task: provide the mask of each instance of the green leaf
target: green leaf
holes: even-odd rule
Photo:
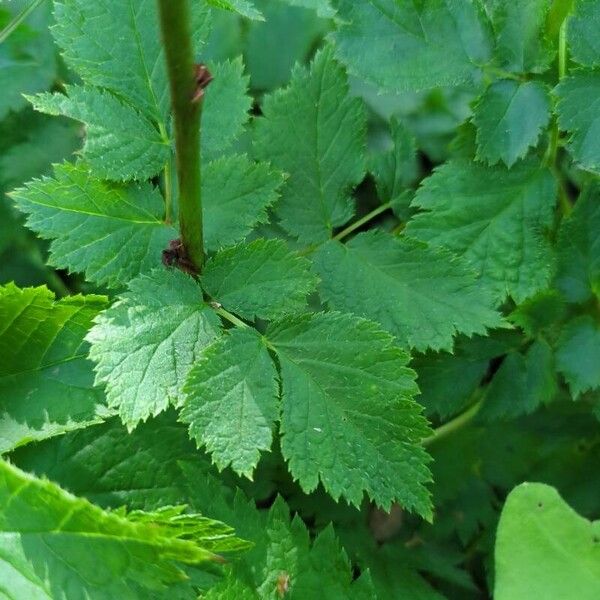
[[[23,94],[31,94],[43,91],[50,87],[56,75],[57,64],[56,51],[48,27],[51,20],[51,3],[47,2],[31,13],[0,45],[0,111],[0,120],[5,118],[10,111],[17,111],[27,104]],[[30,0],[15,0],[1,4],[0,9],[0,30],[4,29],[26,6]]]
[[[523,600],[536,597],[546,600],[561,600],[575,597],[579,600],[594,600],[600,596],[600,549],[597,541],[600,536],[600,522],[591,522],[580,516],[565,503],[554,488],[540,483],[524,483],[513,490],[507,499],[501,517],[496,540],[495,561],[496,580],[494,594],[495,600]]]
[[[582,194],[578,200],[573,211],[561,224],[559,232],[557,248],[558,256],[558,265],[557,286],[569,302],[584,303],[591,299],[594,294],[600,297],[600,237],[598,233],[600,229],[600,204],[599,189],[597,185],[591,185]]]
[[[332,47],[327,47],[316,55],[309,72],[298,66],[294,70],[290,86],[265,98],[262,108],[264,118],[257,121],[255,133],[255,147],[259,157],[269,160],[290,175],[276,209],[276,213],[285,229],[304,243],[319,242],[331,237],[332,228],[345,224],[354,212],[353,203],[349,195],[350,190],[361,181],[365,173],[364,154],[366,123],[363,105],[358,99],[349,97],[347,80],[344,70],[333,58]]]
[[[352,0],[340,0],[336,3],[341,24],[334,36],[338,56],[348,67],[350,73],[368,81],[385,90],[396,91],[418,90],[472,83],[477,77],[480,65],[488,61],[491,49],[491,42],[489,28],[477,3],[470,0],[449,3],[444,0],[430,0],[418,3],[408,0],[371,0],[363,3]]]
[[[263,450],[269,450],[272,442],[272,430],[278,415],[278,395],[277,374],[263,338],[251,329],[234,329],[204,350],[189,374],[184,390],[186,396],[180,416],[181,421],[190,425],[190,435],[210,452],[217,467],[221,470],[230,465],[235,472],[250,478]]]
[[[153,513],[133,512],[107,512],[83,499],[75,497],[47,480],[37,479],[0,460],[0,570],[3,574],[3,582],[9,583],[11,597],[39,599],[84,597],[96,600],[157,598],[171,586],[186,580],[184,565],[201,565],[218,558],[213,551],[243,548],[240,540],[236,540],[231,529],[220,523],[194,515],[182,515],[182,507],[168,507]],[[194,594],[190,585],[187,594]]]
[[[583,316],[573,320],[566,325],[559,340],[556,355],[558,369],[564,376],[575,399],[584,392],[600,387],[600,343],[600,325],[590,316]]]
[[[567,146],[576,162],[584,169],[600,172],[600,102],[598,98],[600,94],[600,71],[580,71],[569,77],[563,78],[555,90],[558,97],[557,109],[558,113],[558,121],[560,128],[570,134]]]
[[[506,353],[508,349],[505,343],[490,337],[478,337],[471,338],[458,338],[452,354],[445,352],[435,353],[431,351],[413,358],[411,365],[417,373],[417,382],[420,388],[419,403],[425,407],[427,415],[437,414],[442,420],[446,420],[466,408],[488,371],[490,360]]]
[[[207,3],[212,6],[237,13],[250,19],[259,20],[264,20],[264,18],[259,10],[254,7],[253,3],[248,0],[207,0]]]
[[[306,308],[306,296],[316,288],[316,278],[310,271],[310,261],[290,251],[282,240],[269,240],[259,239],[247,244],[243,243],[222,251],[208,261],[203,271],[201,281],[203,286],[212,297],[226,308],[249,320],[259,318],[268,320],[299,312]]]
[[[500,80],[488,87],[474,108],[473,121],[477,128],[477,157],[493,165],[501,160],[509,167],[526,155],[530,147],[535,146],[543,129],[548,125],[550,117],[550,103],[547,89],[542,83],[534,81],[520,83],[512,80]]]
[[[336,12],[328,0],[281,0],[284,2],[292,6],[307,8],[315,11],[321,18],[332,18],[336,16]]]
[[[462,161],[448,163],[437,169],[424,183],[412,204],[427,211],[412,218],[406,229],[407,235],[444,247],[468,260],[481,276],[481,284],[493,291],[500,301],[509,295],[519,302],[547,287],[553,274],[553,254],[546,232],[553,223],[556,198],[556,183],[551,173],[535,164],[527,162],[517,165],[509,171],[503,168],[491,168]]]
[[[584,66],[593,67],[600,66],[600,41],[597,34],[598,29],[600,26],[600,8],[598,4],[595,0],[576,0],[573,13],[569,18],[567,24],[567,38],[571,56],[574,61]]]
[[[278,499],[270,511],[267,532],[269,543],[269,549],[266,557],[265,578],[258,591],[261,598],[281,598],[282,594],[277,591],[285,585],[289,591],[283,595],[295,600],[313,598],[351,598],[357,600],[375,598],[375,593],[367,573],[354,581],[351,565],[345,552],[341,548],[331,525],[321,531],[312,544],[308,530],[298,515],[290,521],[289,512],[282,500]]]
[[[158,269],[131,281],[127,292],[120,296],[118,301],[97,317],[96,323],[86,338],[91,343],[90,357],[96,364],[96,384],[105,384],[109,406],[118,408],[122,421],[131,430],[140,422],[165,410],[170,403],[178,404],[183,401],[182,386],[192,365],[206,346],[216,337],[220,324],[218,318],[203,301],[201,289],[192,278],[177,270]]]
[[[160,39],[157,3],[153,0],[55,0],[54,5],[56,25],[53,29],[54,37],[63,50],[63,55],[68,65],[76,71],[87,84],[104,88],[112,92],[157,123],[165,124],[169,109],[169,93],[164,56]],[[203,2],[192,2],[192,27],[197,50],[208,33],[210,12]]]
[[[542,73],[548,69],[556,53],[555,47],[545,35],[546,25],[552,0],[528,0],[524,2],[513,2],[509,0],[500,0],[497,4],[493,19],[493,23],[497,38],[495,56],[501,67],[510,71],[521,73]]]
[[[161,252],[177,234],[175,229],[163,222],[164,204],[159,192],[147,183],[126,185],[106,182],[91,177],[85,166],[65,163],[56,166],[54,178],[43,178],[29,182],[26,187],[16,190],[12,194],[18,208],[28,214],[27,225],[45,239],[51,239],[50,265],[76,272],[84,272],[89,281],[112,287],[121,287],[138,274],[148,272],[160,263]]]
[[[394,500],[427,518],[431,517],[430,499],[425,484],[429,482],[428,458],[420,443],[429,431],[418,405],[411,399],[417,392],[413,371],[407,368],[408,355],[393,343],[393,338],[371,322],[347,315],[322,313],[288,320],[270,327],[266,335],[277,354],[281,368],[283,394],[281,424],[281,447],[292,474],[306,492],[313,491],[321,480],[326,491],[336,499],[342,496],[355,505],[359,505],[365,492],[379,505],[388,510]]]
[[[419,165],[415,138],[398,119],[392,118],[390,125],[393,147],[388,151],[376,153],[372,156],[370,169],[375,179],[379,199],[383,202],[393,201],[399,197],[411,186],[416,182],[419,172]]]
[[[59,93],[52,94],[46,93],[29,98],[36,110],[51,115],[63,115],[86,123],[86,138],[82,154],[96,176],[103,178],[117,180],[143,180],[151,178],[162,169],[170,156],[170,144],[159,133],[155,126],[145,117],[110,93],[96,88],[77,86],[66,86],[66,95]]]
[[[202,155],[205,160],[211,160],[230,147],[235,140],[240,136],[249,117],[249,110],[252,104],[252,98],[247,94],[249,77],[244,75],[244,66],[240,57],[232,61],[226,61],[222,63],[210,63],[209,68],[214,79],[205,92],[202,110],[202,128],[201,143]]]
[[[485,334],[487,328],[502,326],[502,318],[494,310],[491,296],[483,289],[469,269],[449,254],[405,238],[397,238],[382,232],[373,231],[358,235],[346,245],[333,241],[320,248],[315,255],[315,269],[322,281],[319,288],[321,295],[333,309],[348,311],[379,322],[384,328],[399,338],[401,343],[422,350],[429,348],[451,350],[455,333]]]
[[[19,289],[13,283],[0,288],[0,454],[32,441],[40,440],[100,421],[110,413],[104,405],[102,390],[94,388],[92,364],[86,359],[87,347],[84,337],[94,317],[105,306],[106,300],[99,296],[74,296],[55,301],[52,293],[44,287]]]
[[[259,0],[265,18],[265,22],[253,22],[249,24],[245,40],[244,55],[253,89],[270,91],[288,84],[296,61],[305,64],[312,57],[315,48],[328,29],[326,22],[319,18],[314,11],[299,7],[301,2],[296,1],[297,7],[287,0]]]
[[[488,388],[480,415],[492,419],[512,418],[524,414],[530,414],[543,404],[548,404],[554,397],[558,390],[556,379],[553,353],[548,343],[541,339],[534,342],[524,355],[515,351],[506,356]]]
[[[284,180],[280,171],[271,169],[267,163],[251,163],[246,156],[233,155],[215,160],[207,165],[203,171],[202,186],[205,243],[209,250],[214,250],[237,243],[245,238],[258,223],[264,223],[268,221],[267,210],[278,197],[277,191]]]

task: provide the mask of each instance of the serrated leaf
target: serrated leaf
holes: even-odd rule
[[[512,80],[500,80],[489,86],[477,103],[474,110],[473,121],[477,128],[477,157],[493,165],[501,160],[509,167],[527,154],[528,149],[536,144],[543,129],[548,125],[550,118],[550,103],[547,89],[541,82],[531,81],[522,83]]]
[[[327,47],[316,55],[309,72],[298,66],[294,69],[290,86],[265,98],[262,107],[264,118],[257,121],[255,132],[255,148],[258,155],[290,175],[282,192],[282,197],[276,208],[276,213],[285,229],[304,243],[323,241],[331,236],[333,228],[344,224],[353,215],[353,203],[349,195],[350,189],[361,181],[365,173],[364,154],[366,123],[363,105],[358,99],[349,97],[347,80],[344,70],[333,58],[333,48]]]
[[[263,338],[251,329],[236,329],[226,334],[203,351],[189,374],[184,389],[186,396],[180,415],[180,420],[189,425],[191,435],[199,445],[204,445],[220,470],[230,465],[235,472],[250,478],[262,451],[269,450],[272,442],[272,430],[278,415],[278,393],[277,374]]]
[[[241,57],[237,59],[220,63],[211,63],[209,66],[213,79],[205,93],[202,110],[202,126],[201,145],[202,155],[205,160],[210,160],[218,156],[222,151],[227,149],[239,136],[249,118],[249,110],[252,104],[252,100],[248,93],[248,76],[244,75],[244,67]]]
[[[51,3],[45,3],[28,15],[0,45],[0,111],[0,120],[5,118],[10,111],[18,111],[28,103],[22,94],[31,94],[43,91],[50,87],[56,75],[57,65],[55,48],[48,28],[51,18]],[[1,4],[0,11],[0,31],[4,29],[27,5],[26,0],[18,0]]]
[[[543,72],[549,68],[556,52],[555,48],[545,34],[547,20],[552,0],[529,0],[521,2],[513,2],[509,0],[501,0],[496,6],[493,17],[493,21],[497,39],[495,54],[500,65],[510,71],[522,73],[534,72],[539,73]]]
[[[280,172],[272,169],[265,163],[252,163],[246,156],[234,155],[215,160],[207,165],[203,172],[202,184],[205,243],[210,250],[217,250],[223,247],[235,244],[245,238],[256,225],[268,221],[267,210],[278,197],[277,191],[284,180]]]
[[[264,18],[259,10],[256,9],[252,2],[248,0],[207,0],[207,3],[212,6],[237,13],[248,18],[256,20],[264,20]]]
[[[480,414],[484,417],[490,419],[505,419],[531,413],[539,407],[552,401],[558,390],[557,386],[553,353],[549,345],[544,340],[540,339],[534,342],[524,355],[514,351],[505,357],[488,388]]]
[[[346,245],[333,241],[319,249],[314,257],[316,273],[321,277],[320,294],[333,309],[348,311],[376,321],[399,339],[401,344],[424,350],[428,348],[451,350],[455,333],[485,334],[487,328],[501,326],[503,320],[494,310],[491,296],[482,288],[471,271],[448,253],[429,248],[425,245],[405,238],[396,238],[386,233],[374,231],[358,235]]]
[[[90,357],[96,364],[96,384],[105,384],[109,406],[118,408],[122,421],[131,430],[140,422],[165,410],[170,403],[179,404],[183,401],[182,387],[189,370],[204,348],[216,338],[220,326],[219,319],[203,301],[201,289],[192,278],[177,270],[157,269],[131,281],[127,292],[121,295],[116,303],[98,316],[86,339],[91,343]]]
[[[292,474],[306,492],[313,491],[321,480],[326,491],[336,499],[342,496],[356,506],[362,501],[364,492],[379,505],[389,509],[392,502],[398,501],[408,509],[430,518],[431,510],[429,495],[425,485],[430,479],[427,454],[419,444],[428,433],[428,428],[418,406],[412,399],[417,392],[413,371],[407,368],[408,355],[393,343],[393,338],[371,322],[348,315],[324,313],[315,315],[308,315],[269,326],[266,336],[277,354],[281,368],[282,388],[281,447]]]
[[[269,240],[259,239],[247,244],[242,244],[223,250],[208,261],[203,271],[201,282],[203,286],[212,297],[226,308],[249,320],[257,318],[268,320],[303,311],[306,306],[306,296],[316,288],[316,278],[310,271],[310,264],[308,260],[290,251],[282,240]]]
[[[414,184],[418,178],[419,166],[417,155],[416,141],[414,137],[398,119],[392,118],[390,125],[393,147],[388,151],[376,153],[372,156],[370,169],[375,179],[379,199],[383,202],[394,201],[406,192],[407,188]]]
[[[600,558],[597,540],[600,535],[600,521],[591,522],[580,516],[560,498],[556,489],[540,483],[524,483],[513,490],[506,500],[501,516],[496,540],[495,559],[496,578],[494,596],[495,600],[516,600],[538,597],[547,600],[560,600],[575,597],[579,600],[593,600],[600,595]]]
[[[50,249],[50,265],[76,272],[84,272],[89,281],[112,287],[122,286],[139,274],[148,272],[160,263],[161,251],[167,247],[169,240],[177,237],[176,230],[163,222],[164,204],[160,193],[149,184],[115,184],[93,178],[84,166],[65,163],[55,167],[54,177],[30,181],[26,187],[14,191],[12,195],[19,209],[28,214],[27,225],[45,239],[53,240]]]
[[[557,368],[564,376],[575,399],[585,392],[600,387],[600,327],[592,316],[583,316],[570,321],[565,327],[558,342],[556,353]]]
[[[574,12],[569,17],[567,24],[567,39],[571,56],[574,61],[584,66],[593,67],[600,66],[600,41],[597,34],[600,24],[600,8],[598,4],[595,0],[578,0],[574,4]]]
[[[62,48],[65,60],[81,77],[85,83],[107,89],[123,99],[157,123],[165,123],[169,108],[169,93],[163,49],[160,38],[157,3],[153,0],[55,0],[54,5],[56,25],[53,29],[54,38]],[[201,2],[192,2],[192,31],[197,50],[208,35],[210,10]]]
[[[569,137],[567,146],[574,159],[584,169],[600,172],[600,99],[600,71],[581,71],[562,79],[560,84],[555,88],[558,99],[557,107],[558,115],[558,122],[561,129],[569,133]]]
[[[231,530],[222,524],[196,515],[181,515],[182,507],[169,507],[152,513],[134,512],[107,512],[83,499],[75,497],[47,480],[36,479],[4,461],[0,461],[0,567],[4,583],[10,584],[10,594],[21,598],[66,600],[75,597],[86,597],[94,600],[156,598],[170,586],[186,581],[183,565],[201,565],[219,558],[211,551],[233,547],[236,542]],[[215,547],[214,540],[220,536],[221,540]]]
[[[556,183],[550,172],[534,163],[527,162],[517,165],[509,171],[503,168],[492,168],[462,161],[446,163],[425,180],[412,204],[426,211],[413,217],[406,227],[407,235],[444,247],[468,260],[481,277],[481,284],[493,291],[500,301],[509,295],[519,303],[547,286],[553,274],[554,256],[545,232],[552,226],[556,199]]]
[[[385,90],[396,91],[419,90],[470,83],[477,77],[479,66],[490,58],[491,42],[489,28],[477,3],[470,0],[459,2],[447,2],[443,0],[429,0],[419,3],[408,0],[370,0],[362,3],[351,0],[340,0],[336,3],[341,25],[334,34],[338,56],[348,67],[350,73],[368,81]]]
[[[592,298],[594,294],[600,297],[600,202],[599,189],[597,185],[590,185],[582,194],[578,200],[572,213],[561,223],[557,245],[558,263],[557,286],[569,302],[584,303]]]
[[[164,139],[153,124],[145,117],[110,93],[97,88],[77,86],[65,86],[66,95],[59,93],[45,93],[29,98],[36,110],[51,115],[61,115],[84,122],[87,126],[85,144],[82,152],[85,160],[98,177],[115,180],[148,179],[157,174],[164,166],[170,156],[170,144],[168,139]]]
[[[55,301],[53,294],[44,287],[21,289],[12,284],[0,288],[0,454],[23,444],[43,439],[98,422],[110,414],[104,403],[102,389],[94,388],[92,364],[86,359],[87,349],[84,337],[93,319],[106,304],[106,300],[99,296],[74,296]]]

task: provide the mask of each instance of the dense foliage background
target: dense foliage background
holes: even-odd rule
[[[208,303],[191,276],[161,265],[161,253],[178,234],[169,98],[154,0],[14,0],[0,3],[0,112],[0,453],[0,598],[33,598],[270,598],[531,599],[600,598],[600,530],[592,520],[600,516],[600,184],[600,1],[216,0],[194,0],[191,26],[197,55],[214,76],[204,99],[202,130],[204,229],[208,261],[200,279]],[[214,553],[231,555],[224,568],[213,563]]]

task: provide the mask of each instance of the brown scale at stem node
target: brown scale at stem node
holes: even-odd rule
[[[191,275],[197,275],[198,273],[193,263],[190,259],[181,238],[170,240],[168,248],[162,251],[162,261],[165,266],[178,268],[182,271]]]
[[[201,101],[204,95],[204,91],[214,78],[206,66],[206,65],[199,63],[194,65],[194,77],[196,86],[192,100],[193,104]]]

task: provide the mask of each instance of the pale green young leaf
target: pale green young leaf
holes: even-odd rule
[[[55,167],[54,177],[32,181],[12,194],[18,208],[28,215],[27,225],[43,238],[53,240],[50,247],[50,264],[74,272],[83,272],[89,281],[112,287],[122,286],[139,274],[148,272],[160,263],[161,251],[167,247],[169,240],[177,237],[176,230],[163,222],[164,205],[160,193],[149,184],[119,184],[102,181],[91,176],[85,166],[66,163]]]
[[[53,294],[44,287],[20,289],[11,284],[0,288],[0,454],[26,443],[43,439],[98,422],[110,414],[105,405],[102,390],[94,387],[93,366],[86,358],[88,350],[84,337],[94,318],[105,306],[106,300],[99,296],[74,296],[55,301]]]
[[[468,260],[474,267],[481,278],[480,287],[490,288],[500,301],[509,295],[519,302],[547,287],[553,274],[554,255],[546,233],[552,225],[556,200],[556,183],[551,173],[533,162],[516,165],[509,171],[502,167],[492,168],[463,161],[454,161],[439,167],[423,184],[417,193],[413,205],[426,211],[413,217],[406,227],[407,235],[444,247]]]
[[[550,103],[547,89],[542,83],[534,81],[520,83],[513,80],[500,80],[489,86],[477,103],[474,109],[473,121],[477,128],[477,157],[493,165],[502,160],[509,168],[526,154],[530,147],[535,146],[543,129],[548,125],[550,118]]]
[[[579,71],[570,76],[563,79],[556,89],[556,93],[558,97],[557,109],[558,113],[558,122],[561,129],[569,133],[569,137],[567,146],[576,162],[583,168],[600,173],[600,71]]]
[[[497,60],[502,67],[510,71],[522,73],[534,72],[539,73],[543,72],[549,68],[556,52],[555,48],[545,34],[547,18],[553,0],[529,0],[521,2],[514,2],[510,0],[502,0],[496,4],[493,18],[493,22],[497,40],[495,53]]]
[[[261,13],[250,0],[206,0],[208,4],[214,7],[234,12],[253,20],[265,20]]]
[[[353,316],[334,313],[321,313],[288,320],[271,326],[266,334],[279,359],[282,380],[281,447],[292,475],[306,492],[313,491],[321,480],[326,491],[337,500],[341,495],[354,505],[359,505],[365,492],[378,505],[388,509],[394,501],[430,519],[431,509],[429,494],[425,486],[429,481],[428,456],[419,443],[428,435],[428,427],[418,405],[412,399],[418,390],[414,379],[415,373],[407,367],[408,354],[395,345],[391,336],[379,329],[376,324]]]
[[[574,4],[574,10],[567,23],[567,36],[570,53],[572,59],[581,65],[589,67],[596,67],[600,66],[600,40],[598,35],[598,31],[600,27],[600,6],[596,0],[577,0]]]
[[[358,235],[346,245],[333,241],[320,248],[315,255],[315,270],[321,279],[320,294],[333,309],[347,311],[376,321],[398,338],[401,344],[423,350],[428,348],[451,350],[455,333],[486,334],[486,329],[501,326],[503,320],[494,309],[491,295],[479,284],[471,270],[449,253],[428,247],[424,244],[405,238],[397,238],[385,233],[374,231]]]
[[[539,339],[532,344],[525,354],[514,352],[508,354],[504,359],[488,388],[481,412],[482,416],[490,419],[509,418],[531,413],[541,406],[550,403],[554,398],[558,390],[556,378],[553,352],[545,340]]]
[[[108,89],[133,106],[155,122],[165,124],[169,108],[169,93],[164,56],[160,38],[157,3],[153,0],[55,0],[54,7],[56,22],[53,32],[58,44],[62,47],[65,60],[81,77],[88,84]],[[192,2],[192,30],[197,50],[208,34],[210,14],[204,2]]]
[[[248,76],[244,75],[244,66],[240,57],[234,60],[221,63],[210,63],[209,67],[213,80],[205,92],[202,111],[202,125],[201,146],[203,158],[208,161],[216,157],[224,150],[230,147],[242,132],[245,125],[249,118],[249,110],[252,104],[252,100],[248,93]]]
[[[242,244],[223,250],[208,261],[203,271],[201,283],[210,296],[226,308],[249,320],[278,318],[287,314],[300,312],[306,308],[306,296],[316,288],[316,278],[310,271],[310,261],[290,251],[284,241],[259,239],[247,244]]]
[[[419,164],[417,156],[416,139],[398,119],[392,118],[390,125],[393,148],[387,151],[375,153],[371,159],[370,169],[375,179],[379,199],[383,202],[393,201],[402,195],[417,180],[419,171]]]
[[[491,38],[488,24],[477,2],[466,0],[462,2],[448,2],[444,0],[432,0],[416,3],[411,0],[375,0],[360,2],[353,0],[339,0],[336,4],[341,23],[334,35],[337,55],[348,68],[350,73],[375,84],[379,88],[392,91],[420,90],[471,83],[477,78],[479,66],[489,61],[491,50]]]
[[[278,415],[278,394],[277,373],[263,338],[250,328],[231,330],[203,351],[189,374],[184,389],[186,395],[180,415],[180,420],[189,425],[191,436],[211,454],[214,462],[220,470],[230,465],[235,472],[250,478],[262,451],[269,450],[272,442],[272,431]]]
[[[559,495],[556,489],[540,483],[524,483],[513,490],[508,497],[502,512],[497,534],[495,552],[495,581],[494,600],[523,600],[537,597],[546,600],[563,600],[569,598],[580,600],[594,600],[600,596],[600,549],[597,541],[600,534],[600,521],[591,522],[577,514]]]
[[[233,155],[218,159],[210,163],[203,169],[202,190],[205,242],[209,250],[216,250],[236,243],[244,239],[257,224],[268,221],[267,209],[279,198],[277,191],[284,181],[282,174],[265,163],[253,163],[245,156]]]
[[[48,89],[56,76],[57,65],[56,52],[48,27],[51,20],[51,2],[44,2],[23,21],[0,45],[0,115],[0,119],[4,119],[10,111],[18,111],[28,103],[22,95],[36,93]],[[3,2],[0,8],[0,31],[6,26],[25,8],[30,0],[14,0],[10,2]]]
[[[347,78],[343,69],[333,58],[333,49],[328,46],[316,55],[309,72],[298,65],[294,70],[290,86],[265,98],[262,108],[264,117],[257,121],[255,132],[256,153],[290,175],[282,193],[282,197],[276,208],[276,213],[285,229],[305,243],[324,241],[331,236],[333,228],[344,224],[353,214],[353,203],[349,195],[352,187],[361,181],[365,172],[364,150],[366,129],[365,109],[359,99],[349,97]]]
[[[218,560],[213,550],[242,548],[241,540],[236,540],[231,529],[222,524],[193,514],[183,516],[181,507],[170,507],[151,513],[137,511],[130,513],[105,511],[82,498],[77,498],[48,480],[34,478],[4,461],[0,461],[0,568],[3,584],[10,584],[10,597],[20,598],[66,600],[77,597],[98,600],[159,598],[172,586],[186,581],[185,565],[201,565]],[[194,597],[192,585],[186,587],[186,597]]]
[[[145,117],[110,93],[93,87],[73,86],[65,86],[66,95],[61,93],[45,93],[29,98],[36,110],[51,115],[61,115],[84,122],[87,126],[85,142],[82,152],[83,156],[96,176],[114,180],[146,180],[160,172],[170,156],[170,143],[161,136],[155,126]]]
[[[189,370],[204,348],[217,336],[220,324],[218,318],[203,301],[201,289],[191,277],[173,269],[158,269],[131,281],[127,292],[121,295],[118,301],[96,318],[96,324],[86,336],[91,345],[90,357],[96,364],[96,384],[105,384],[109,407],[118,408],[122,421],[131,430],[140,422],[165,410],[171,403],[180,404],[183,399],[182,387]]]
[[[600,326],[591,315],[575,318],[566,325],[558,341],[556,353],[557,368],[564,376],[574,397],[578,397],[583,393],[600,387]]]
[[[595,295],[600,296],[600,188],[595,184],[589,186],[582,194],[575,205],[571,215],[563,220],[560,227],[557,246],[558,262],[557,286],[569,302],[580,303],[585,303]]]

